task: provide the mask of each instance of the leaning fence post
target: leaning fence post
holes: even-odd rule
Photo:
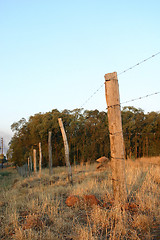
[[[63,122],[61,118],[58,118],[58,120],[61,131],[64,143],[65,153],[65,157],[66,165],[68,168],[68,179],[71,184],[73,184],[72,176],[72,172],[71,167],[69,160],[69,148],[67,138],[63,124]]]
[[[108,111],[108,118],[109,128],[110,140],[111,158],[112,170],[113,190],[115,202],[119,202],[122,204],[124,204],[127,198],[127,194],[125,176],[125,165],[124,148],[123,133],[122,128],[121,111],[120,106],[119,87],[118,83],[117,74],[118,73],[114,72],[105,75],[105,89],[106,99]]]
[[[37,173],[36,158],[36,149],[33,149],[33,159],[34,169],[34,173]]]
[[[41,174],[41,170],[42,162],[42,153],[41,146],[41,142],[39,142],[39,174]]]
[[[52,133],[53,132],[49,131],[48,140],[48,145],[49,159],[49,174],[52,175],[53,174],[52,163],[52,151],[51,138]]]

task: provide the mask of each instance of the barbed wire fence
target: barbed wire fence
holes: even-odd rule
[[[150,60],[160,54],[160,52],[157,52],[157,53],[145,59],[130,67],[117,74],[117,76],[119,76],[133,69]],[[151,97],[152,96],[160,94],[160,91],[156,91],[158,92],[151,93],[146,95],[131,99],[125,101],[120,103],[120,106],[128,103],[140,100]],[[81,106],[82,109],[96,94],[97,94],[103,86],[104,86],[105,82],[104,83],[100,85],[100,87],[89,96],[84,102]],[[148,136],[154,135],[155,137],[156,133],[146,133],[140,132],[142,133],[136,133],[137,136],[141,136],[145,135],[145,137]],[[117,105],[114,105],[106,107],[106,110],[110,109],[108,108],[113,108]],[[124,136],[130,135],[130,136],[135,134],[132,133],[125,133]],[[108,133],[105,132],[107,131],[103,131],[108,135],[112,135],[111,134],[108,130]],[[107,80],[104,81],[109,81],[113,79],[111,78]],[[119,132],[115,132],[117,133],[114,133],[114,135],[117,134],[119,134]]]
[[[139,66],[145,62],[155,57],[160,54],[160,52],[157,52],[157,53],[143,60],[132,66],[121,72],[117,74],[117,76],[121,75]],[[120,103],[120,105],[121,105],[132,102],[146,98],[156,95],[160,94],[160,91],[153,93],[145,95],[146,96],[141,96],[137,98],[131,99]],[[103,86],[104,86],[105,82],[97,89],[97,90],[92,93],[94,94],[91,94],[81,106],[80,108],[84,108],[82,107],[84,106],[98,93]],[[157,133],[137,133],[137,135],[142,135],[144,134],[145,136],[154,134],[154,135]],[[132,133],[126,133],[123,135],[130,135],[128,134],[132,135]],[[111,109],[111,107],[115,107],[117,105],[111,105],[113,106],[109,106]],[[108,135],[112,134],[108,132]],[[112,80],[110,79],[108,80],[106,81],[108,81]],[[114,134],[118,134],[119,132],[118,133],[114,133]],[[107,110],[108,108],[108,107],[106,108]],[[104,132],[107,134],[105,131]]]

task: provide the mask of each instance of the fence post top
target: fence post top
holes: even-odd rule
[[[116,79],[117,81],[117,72],[113,72],[113,73],[104,74],[106,75],[104,77],[106,81],[109,80],[111,80]]]

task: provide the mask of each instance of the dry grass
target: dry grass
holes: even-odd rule
[[[96,164],[73,167],[73,177],[74,183],[72,187],[68,182],[67,177],[66,168],[62,167],[55,168],[53,176],[49,176],[47,169],[43,170],[41,177],[35,176],[24,179],[18,176],[15,169],[5,169],[0,171],[0,230],[0,239],[25,239],[30,240],[43,239],[47,240],[52,239],[94,240],[103,239],[159,239],[160,233],[160,214],[159,201],[160,191],[159,187],[160,183],[160,157],[147,159],[139,159],[135,161],[126,160],[126,174],[128,194],[131,204],[126,206],[125,216],[121,214],[121,207],[112,205],[113,197],[112,190],[111,171],[110,167],[104,171],[100,172],[96,171]],[[87,194],[94,194],[100,201],[100,206],[95,206],[89,207],[84,204],[80,204],[74,207],[67,207],[65,203],[66,199],[69,195],[77,195],[80,197]]]

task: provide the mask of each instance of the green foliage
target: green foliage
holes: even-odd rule
[[[48,166],[48,132],[52,130],[52,142],[53,166],[61,166],[65,164],[64,155],[64,149],[62,137],[58,122],[59,117],[63,119],[63,123],[65,128],[69,144],[71,164],[83,161],[95,161],[95,159],[104,155],[108,157],[110,156],[110,150],[109,137],[107,113],[96,110],[91,110],[75,109],[71,111],[66,109],[61,112],[54,108],[51,112],[34,114],[36,115],[29,117],[28,123],[23,117],[19,122],[12,124],[11,128],[14,132],[14,135],[11,141],[9,150],[7,156],[16,165],[22,165],[26,162],[28,157],[32,156],[33,148],[37,149],[37,159],[38,157],[38,145],[41,141],[43,160],[43,166]],[[160,153],[160,114],[155,112],[144,114],[143,110],[132,107],[125,107],[122,111],[122,118],[124,138],[125,143],[126,157],[137,157],[159,155]]]
[[[141,109],[137,109],[133,107],[124,107],[122,113],[123,132],[125,144],[126,156],[135,157],[135,158],[145,156],[156,156],[160,155],[160,113],[155,112],[151,112],[146,114],[143,113],[145,112]]]

